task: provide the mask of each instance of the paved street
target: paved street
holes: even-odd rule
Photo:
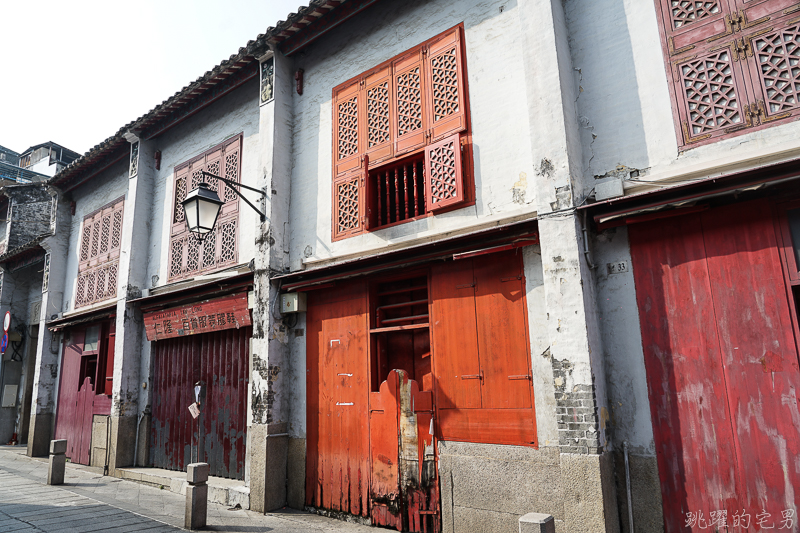
[[[134,482],[102,475],[99,469],[67,464],[64,486],[46,486],[47,463],[41,459],[27,458],[24,447],[0,446],[0,532],[57,532],[61,533],[110,531],[119,532],[146,531],[152,533],[182,530],[185,497],[174,493]],[[265,515],[245,510],[230,510],[225,506],[209,503],[207,531],[300,533],[305,532],[376,532],[372,528],[290,510]]]

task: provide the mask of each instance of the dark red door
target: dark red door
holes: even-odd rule
[[[110,395],[105,394],[105,375],[102,366],[105,362],[105,354],[114,353],[109,338],[113,340],[113,324],[105,323],[69,331],[66,338],[61,364],[55,432],[55,439],[67,439],[67,456],[72,462],[86,465],[90,464],[92,443],[92,427],[94,415],[109,416],[111,403]],[[97,448],[105,448],[105,443],[101,443]],[[87,344],[87,331],[91,339]]]
[[[797,393],[800,388],[800,372],[785,284],[769,205],[764,200],[709,210],[703,213],[630,226],[629,233],[662,492],[666,531],[706,530],[713,513],[727,509],[730,526],[735,513],[749,513],[754,531],[757,515],[772,517],[763,525],[780,527],[784,511],[796,509],[800,476],[796,458],[800,457],[800,416]]]
[[[208,462],[210,469],[210,475],[234,479],[244,479],[247,397],[248,346],[253,330],[249,327],[204,334],[154,341],[154,375],[150,462],[155,467],[183,471],[191,462]],[[199,382],[202,388],[199,419],[194,419],[187,408],[195,401],[194,387]]]

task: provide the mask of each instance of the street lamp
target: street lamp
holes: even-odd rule
[[[212,231],[218,217],[221,207],[224,203],[215,192],[209,188],[207,183],[201,182],[197,188],[189,192],[186,197],[181,203],[184,209],[186,222],[190,232],[194,233],[198,240],[202,241],[208,233]]]
[[[221,208],[224,203],[219,197],[215,191],[211,190],[206,182],[201,182],[196,189],[190,191],[181,203],[184,209],[186,222],[189,231],[194,234],[200,242],[212,231],[216,222]],[[266,215],[241,194],[235,187],[242,187],[260,193],[262,197],[266,196],[265,192],[201,170],[203,177],[213,178],[226,184],[253,209],[260,215],[261,222],[266,221]]]

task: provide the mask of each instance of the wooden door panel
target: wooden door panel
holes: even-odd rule
[[[647,223],[629,226],[632,259],[655,443],[661,482],[666,532],[686,531],[686,512],[737,508],[734,439],[726,397],[725,378],[719,344],[700,216],[695,215]]]
[[[740,475],[739,491],[740,507],[765,510],[775,516],[796,505],[794,492],[787,490],[787,486],[800,487],[800,473],[795,465],[800,453],[800,412],[797,394],[800,389],[800,374],[788,300],[769,203],[765,200],[720,208],[703,214],[703,224],[718,335],[725,369],[725,379],[737,444],[737,453]]]
[[[478,341],[475,308],[475,282],[472,259],[450,263],[444,263],[434,266],[431,271],[432,333],[437,400],[437,404],[440,409],[455,408],[481,408],[481,371],[478,353]]]
[[[531,407],[532,386],[529,353],[527,341],[527,324],[525,314],[525,285],[521,254],[515,251],[479,256],[474,261],[476,292],[477,333],[481,367],[484,372],[482,406],[489,409],[506,408],[515,409]]]
[[[362,284],[352,284],[345,290],[310,293],[308,319],[309,337],[307,347],[308,446],[306,488],[306,503],[312,506],[364,516],[368,515],[369,444],[368,417],[369,390],[367,344],[366,292]]]

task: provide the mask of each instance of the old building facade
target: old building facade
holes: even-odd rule
[[[57,173],[45,184],[6,187],[6,195],[51,210],[31,252],[23,247],[0,259],[18,282],[3,285],[0,305],[11,306],[34,287],[42,288],[40,308],[27,319],[36,332],[30,387],[29,454],[44,454],[49,438],[67,438],[72,461],[102,466],[122,477],[134,466],[180,471],[191,461],[206,460],[214,476],[242,480],[234,499],[262,513],[285,505],[403,531],[517,531],[519,517],[530,512],[551,514],[559,531],[665,531],[769,527],[796,531],[800,432],[797,297],[800,231],[797,185],[797,52],[799,4],[792,0],[633,1],[314,0],[170,98]],[[201,241],[188,230],[180,202],[205,179],[223,203],[214,230]]]

